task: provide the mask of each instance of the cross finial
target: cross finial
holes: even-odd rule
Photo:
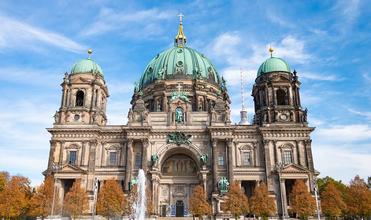
[[[181,12],[180,14],[178,14],[180,24],[182,24],[182,21],[184,16]]]
[[[178,87],[178,92],[180,92],[180,90],[182,87],[180,83],[178,83],[177,89]]]
[[[269,48],[269,52],[272,58],[272,56],[274,50],[271,46],[270,44]]]
[[[88,59],[91,59],[91,55],[93,52],[93,51],[90,47],[90,50],[89,48],[87,52],[88,54]]]

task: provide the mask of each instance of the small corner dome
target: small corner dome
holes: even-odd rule
[[[73,65],[72,69],[71,70],[71,74],[85,73],[98,74],[103,77],[103,72],[100,66],[94,61],[90,58],[88,58],[80,61]]]
[[[257,73],[257,77],[258,77],[266,73],[273,72],[291,72],[289,64],[284,60],[280,58],[276,57],[270,57],[260,65],[260,66]]]

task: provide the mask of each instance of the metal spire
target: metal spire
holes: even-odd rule
[[[241,80],[240,78],[241,84],[241,94],[242,108],[240,112],[240,115],[241,119],[239,123],[239,125],[248,125],[248,118],[247,111],[245,107],[245,98],[244,85],[244,81],[243,72],[241,68],[240,70],[240,74]]]
[[[175,45],[179,47],[184,47],[186,43],[186,37],[183,31],[183,19],[184,15],[180,13],[178,16],[179,18],[179,24],[178,33],[176,37],[175,38]]]

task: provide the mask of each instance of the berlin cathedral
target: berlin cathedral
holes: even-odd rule
[[[75,180],[79,179],[89,195],[90,213],[94,210],[95,193],[107,179],[116,179],[127,194],[141,169],[145,172],[147,181],[145,186],[151,190],[153,205],[158,216],[176,217],[191,216],[189,209],[189,201],[193,188],[197,185],[203,186],[212,205],[213,215],[219,219],[227,215],[222,208],[225,198],[222,187],[236,181],[243,189],[246,195],[251,198],[255,186],[263,182],[267,184],[270,197],[275,198],[278,216],[287,216],[290,203],[288,196],[296,179],[304,179],[309,191],[313,192],[312,182],[319,172],[314,169],[312,154],[310,133],[315,129],[307,124],[307,110],[302,108],[300,97],[300,82],[296,71],[291,71],[289,64],[285,60],[271,55],[259,67],[252,90],[255,113],[252,122],[248,123],[246,109],[242,108],[240,123],[231,124],[231,103],[225,81],[210,60],[201,53],[187,46],[187,39],[183,31],[183,25],[181,20],[175,39],[174,46],[154,56],[145,69],[134,89],[131,101],[131,107],[127,112],[128,122],[124,125],[107,125],[106,107],[109,91],[101,67],[90,57],[77,62],[63,78],[61,104],[54,117],[55,121],[52,127],[47,129],[51,135],[48,167],[44,174],[54,175],[56,191],[61,204],[65,194],[69,191]]]

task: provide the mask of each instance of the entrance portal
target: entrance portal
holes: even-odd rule
[[[176,217],[184,217],[184,204],[182,200],[177,200],[176,203]]]

